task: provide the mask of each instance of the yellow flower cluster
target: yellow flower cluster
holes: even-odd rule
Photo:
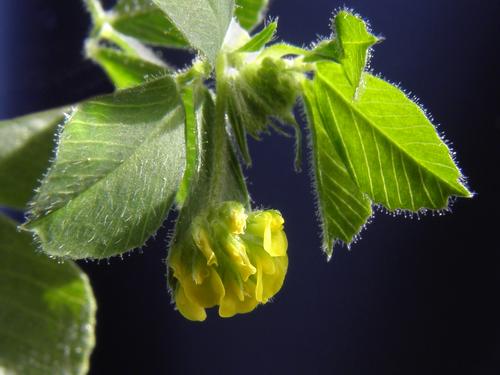
[[[283,228],[284,221],[280,213],[274,210],[253,211],[248,214],[240,203],[229,201],[214,207],[204,214],[197,217],[192,223],[187,234],[173,245],[168,256],[169,278],[177,308],[188,320],[203,321],[206,317],[205,309],[219,305],[219,316],[230,317],[236,314],[250,312],[260,303],[265,303],[278,292],[283,283],[288,266],[287,241]]]

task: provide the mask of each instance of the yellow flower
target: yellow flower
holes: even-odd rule
[[[277,210],[254,211],[247,214],[240,203],[230,201],[220,204],[197,217],[191,224],[187,234],[173,244],[168,257],[169,271],[169,281],[177,308],[186,319],[201,321],[206,318],[205,309],[219,305],[220,317],[230,317],[236,314],[250,312],[260,303],[265,303],[278,292],[283,284],[288,264],[286,235],[283,230],[284,219]]]

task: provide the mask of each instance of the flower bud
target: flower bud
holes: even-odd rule
[[[286,236],[283,230],[284,221],[280,213],[274,210],[254,211],[247,214],[241,203],[229,201],[220,204],[208,210],[194,219],[186,233],[173,244],[168,257],[169,273],[169,282],[177,308],[186,319],[202,321],[206,318],[205,309],[219,305],[220,317],[230,317],[236,314],[250,312],[260,303],[265,303],[278,292],[283,284],[288,265]]]
[[[293,108],[300,90],[300,85],[295,73],[287,69],[286,62],[281,59],[267,57],[261,60],[243,65],[225,78],[228,84],[229,93],[227,98],[228,102],[228,116],[232,124],[240,122],[247,132],[255,138],[259,138],[259,134],[267,132],[272,118],[279,119],[284,122],[293,122]]]

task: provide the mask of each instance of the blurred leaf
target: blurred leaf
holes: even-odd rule
[[[225,36],[233,15],[234,0],[153,0],[165,13],[172,22],[182,33],[194,48],[201,51],[208,59],[211,64],[215,65],[216,57],[223,43]]]
[[[358,187],[347,170],[342,159],[337,152],[325,129],[320,111],[318,100],[311,82],[306,81],[304,87],[304,93],[306,101],[309,124],[311,131],[315,184],[319,214],[322,226],[323,250],[331,257],[335,242],[340,240],[347,244],[351,243],[371,215],[371,201]]]
[[[88,48],[87,50],[92,59],[101,65],[117,89],[121,89],[131,87],[145,82],[146,80],[163,76],[169,72],[169,67],[162,64],[157,64],[129,54],[114,48],[95,46],[92,48]]]
[[[44,251],[55,256],[74,258],[104,258],[122,253],[142,245],[158,228],[166,217],[180,182],[185,164],[184,117],[181,103],[175,83],[169,76],[133,88],[89,100],[80,105],[67,122],[59,140],[57,158],[43,182],[39,192],[31,204],[30,220],[25,226],[34,232]]]
[[[49,166],[49,160],[53,153],[54,141],[57,125],[64,121],[64,112],[70,108],[63,107],[32,114],[9,120],[0,121],[0,204],[20,209],[24,209],[34,193],[34,189],[39,185],[39,181]]]
[[[240,25],[247,30],[251,30],[259,24],[261,23],[266,13],[268,6],[269,0],[236,0],[235,15]]]
[[[71,261],[60,264],[34,251],[30,234],[17,232],[15,223],[0,216],[0,297],[0,373],[17,375],[78,374],[85,374],[88,369],[90,354],[94,345],[94,331],[96,306],[91,287],[86,275]]]
[[[363,193],[367,194],[375,204],[381,204],[391,211],[403,209],[415,212],[421,209],[447,209],[450,196],[470,197],[469,191],[463,186],[460,172],[453,161],[448,148],[438,136],[435,129],[418,105],[412,102],[402,91],[383,80],[366,73],[364,86],[357,101],[352,99],[352,88],[340,64],[323,62],[317,64],[317,73],[313,82],[314,92],[325,129],[335,149],[352,178]]]
[[[178,48],[188,48],[189,44],[184,37],[158,7],[150,0],[120,0],[112,11],[108,12],[108,17],[110,25],[116,30],[126,35],[136,38],[145,43],[158,46]]]

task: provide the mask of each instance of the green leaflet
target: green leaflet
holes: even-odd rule
[[[334,46],[338,46],[339,50],[338,61],[343,67],[348,80],[355,92],[360,84],[365,67],[369,54],[369,48],[379,40],[370,33],[364,21],[358,16],[346,11],[341,11],[336,14],[334,21],[335,27],[335,34],[338,41]]]
[[[251,30],[255,27],[262,22],[268,7],[269,0],[236,0],[236,4],[235,15],[240,25],[247,30]]]
[[[233,15],[234,0],[153,0],[165,13],[172,22],[182,33],[194,48],[201,51],[207,58],[210,63],[214,66],[217,55],[223,43],[225,36]]]
[[[0,121],[0,205],[21,209],[25,208],[39,182],[49,165],[49,160],[53,153],[54,138],[57,125],[64,121],[64,112],[69,110],[68,106],[28,115],[9,120]]]
[[[96,305],[90,284],[85,274],[71,261],[60,264],[36,252],[32,244],[31,237],[26,233],[19,233],[14,222],[0,216],[0,276],[0,373],[26,375],[69,374],[87,374],[90,354],[94,345],[94,330]]]
[[[265,27],[258,33],[251,38],[251,40],[237,50],[237,52],[255,52],[260,50],[267,44],[272,41],[272,40],[275,35],[278,25],[276,21],[270,23]]]
[[[335,38],[330,40],[324,40],[317,44],[310,52],[305,55],[304,62],[316,62],[324,60],[328,60],[338,62],[343,66],[346,76],[352,87],[353,96],[361,82],[363,72],[368,61],[370,48],[380,40],[370,33],[366,24],[360,17],[344,10],[336,14],[332,23]]]
[[[312,50],[305,54],[304,62],[315,62],[324,60],[335,61],[339,62],[339,47],[337,46],[338,42],[337,40],[324,40],[315,45],[315,46]]]
[[[352,99],[352,88],[340,64],[323,62],[317,64],[316,76],[313,82],[313,88],[326,132],[351,176],[363,193],[367,194],[375,204],[381,204],[391,211],[402,209],[414,211],[421,209],[446,209],[450,195],[470,197],[469,191],[463,186],[461,174],[453,162],[448,148],[437,135],[436,131],[421,109],[405,96],[403,92],[383,80],[366,73],[364,86],[357,100]]]
[[[142,245],[160,226],[170,207],[181,179],[185,164],[184,117],[182,107],[175,83],[169,76],[133,88],[87,101],[80,105],[66,123],[59,140],[57,157],[30,207],[30,221],[24,226],[34,232],[44,251],[55,256],[74,258],[103,258],[122,253]]]
[[[335,242],[340,240],[347,244],[351,243],[371,215],[371,202],[359,188],[351,177],[328,135],[325,129],[318,102],[319,98],[315,95],[313,84],[309,81],[304,81],[304,96],[306,103],[309,124],[311,133],[315,183],[320,220],[322,225],[323,249],[328,255],[332,255]]]
[[[114,29],[123,34],[136,38],[141,41],[148,44],[166,47],[181,48],[188,48],[189,45],[185,38],[159,8],[150,0],[120,0],[116,6],[106,14],[106,18],[109,23]]]
[[[95,61],[101,65],[117,89],[121,89],[131,87],[142,83],[149,79],[157,77],[163,76],[169,72],[169,68],[163,64],[150,62],[143,58],[134,56],[114,48],[102,47],[95,45],[87,50],[88,55]]]

